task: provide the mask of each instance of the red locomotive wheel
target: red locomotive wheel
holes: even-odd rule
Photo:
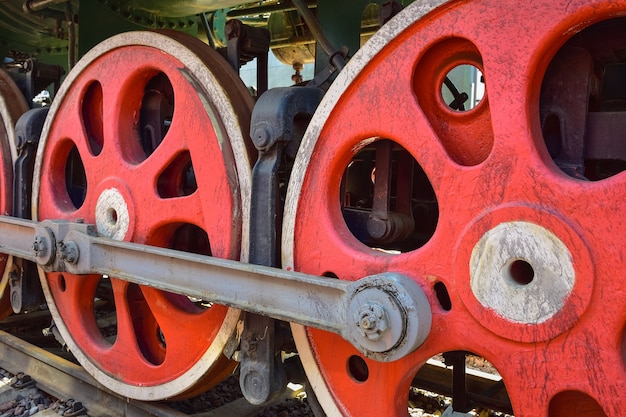
[[[95,47],[71,71],[51,107],[36,160],[34,194],[35,218],[80,220],[97,225],[98,232],[108,237],[224,258],[247,260],[243,252],[247,227],[244,221],[250,193],[250,168],[247,139],[252,101],[244,85],[220,56],[197,39],[178,34],[137,32],[114,36]],[[41,273],[46,298],[61,334],[80,363],[105,386],[123,395],[144,400],[156,400],[191,394],[220,381],[235,365],[222,353],[237,324],[239,311],[133,284],[112,277]]]
[[[10,76],[4,71],[0,69],[0,176],[0,212],[4,215],[11,215],[13,208],[13,163],[16,157],[16,148],[14,140],[14,127],[20,116],[28,110],[28,106],[21,92]],[[0,281],[0,319],[7,318],[12,312],[8,287],[8,274],[5,280]],[[4,272],[10,257],[4,254],[0,254],[0,273],[4,276]]]
[[[626,175],[619,143],[615,147],[611,173],[592,179],[589,173],[605,162],[584,149],[586,179],[568,174],[568,163],[561,163],[572,142],[564,116],[557,113],[540,118],[540,99],[551,82],[568,110],[570,97],[583,80],[554,77],[548,80],[548,66],[567,41],[575,50],[585,43],[575,34],[596,26],[605,39],[592,41],[589,54],[606,57],[589,64],[585,77],[596,81],[583,91],[592,96],[588,110],[612,114],[588,116],[596,124],[609,117],[616,127],[626,122],[626,93],[606,87],[595,105],[594,85],[609,81],[609,71],[623,82],[626,71],[623,57],[608,50],[611,39],[623,51],[626,3],[605,1],[538,1],[529,6],[512,0],[415,2],[384,26],[349,62],[326,95],[304,137],[289,186],[283,234],[283,265],[289,269],[352,280],[390,270],[412,277],[427,294],[434,319],[426,342],[409,356],[389,364],[370,360],[341,338],[322,331],[293,326],[297,347],[317,398],[329,416],[407,416],[408,392],[416,373],[429,358],[447,351],[469,351],[488,359],[501,373],[516,417],[620,416],[626,407],[626,287],[621,271],[626,270]],[[486,95],[475,107],[467,110],[442,99],[449,72],[459,65],[471,65],[483,73]],[[398,157],[392,157],[388,178],[374,159],[382,159],[388,142],[391,154],[405,152],[416,161],[411,170]],[[387,243],[379,226],[387,221],[389,234],[419,229],[396,246]],[[408,205],[416,227],[397,212],[403,206],[400,189],[409,189]],[[380,205],[377,179],[387,178],[392,198]],[[424,179],[412,189],[401,182],[407,178]],[[557,131],[559,152],[554,152],[549,133]],[[547,129],[545,121],[556,117],[555,128]],[[589,123],[587,133],[604,131]],[[610,125],[599,138],[609,137]],[[587,135],[587,146],[597,139]]]

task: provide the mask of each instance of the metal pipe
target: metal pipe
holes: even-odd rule
[[[71,1],[67,1],[66,5],[65,10],[66,23],[68,32],[68,69],[71,70],[74,66],[76,62],[76,31],[74,21],[74,15]]]
[[[40,11],[49,7],[56,4],[63,3],[68,0],[26,0],[23,5],[23,10],[27,13],[34,13]]]
[[[291,0],[292,3],[296,8],[320,46],[330,58],[331,63],[337,70],[341,70],[345,65],[345,61],[343,56],[339,50],[335,49],[328,39],[325,35],[318,21],[308,7],[306,2],[303,0]]]
[[[199,15],[203,28],[207,36],[207,41],[208,39],[209,45],[213,48],[215,48],[215,41],[213,37],[213,33],[205,12],[203,12],[199,14]]]
[[[268,5],[249,8],[239,9],[235,9],[228,12],[227,15],[228,18],[235,18],[258,15],[267,14],[275,12],[284,12],[298,10],[295,6],[288,3],[282,3],[278,4]],[[317,2],[314,0],[307,0],[306,3],[307,7],[317,7]]]

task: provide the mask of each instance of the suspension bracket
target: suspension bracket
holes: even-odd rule
[[[17,157],[14,166],[13,193],[13,216],[26,219],[31,219],[31,198],[35,156],[43,125],[48,112],[48,108],[38,108],[27,111],[16,123],[15,134]],[[15,313],[37,309],[43,302],[43,294],[40,287],[36,264],[20,258],[11,258],[7,266],[9,274],[10,297],[12,308]],[[32,243],[37,246],[37,241]]]
[[[289,153],[296,149],[300,141],[304,126],[297,126],[302,121],[307,124],[322,98],[321,89],[307,87],[273,89],[266,92],[259,100],[253,111],[251,126],[251,137],[260,154],[252,172],[253,181],[251,204],[250,235],[256,237],[250,241],[249,254],[249,261],[255,264],[275,267],[279,266],[279,243],[278,234],[281,227],[281,182],[288,177],[288,170],[282,163],[285,150]],[[257,404],[265,403],[279,396],[285,388],[286,380],[284,367],[279,357],[281,348],[275,342],[281,330],[280,324],[266,316],[246,313],[244,317],[244,329],[241,339],[241,360],[240,383],[243,394],[250,403]]]
[[[247,25],[236,19],[232,19],[227,22],[225,28],[225,33],[227,37],[227,48],[226,53],[229,64],[239,73],[240,67],[255,58],[257,59],[257,96],[261,96],[268,88],[268,56],[270,44],[270,34],[267,29],[254,27]]]

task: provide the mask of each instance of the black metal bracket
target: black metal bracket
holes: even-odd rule
[[[10,385],[17,390],[25,389],[36,386],[36,381],[29,375],[22,372],[18,372],[15,376],[14,381]]]
[[[255,58],[257,59],[257,96],[263,94],[268,88],[268,57],[270,41],[270,34],[268,30],[263,28],[256,28],[243,24],[241,21],[233,19],[228,21],[225,27],[225,31],[227,38],[227,58],[231,66],[238,72],[241,66]]]
[[[259,152],[258,159],[253,169],[250,229],[250,236],[249,263],[267,266],[280,266],[279,256],[280,252],[278,237],[282,222],[280,214],[282,209],[281,181],[288,179],[288,167],[282,163],[284,154],[294,157],[304,132],[323,95],[323,91],[317,88],[305,87],[273,88],[260,97],[253,110],[251,126],[251,137]],[[246,313],[244,319],[244,328],[241,338],[241,355],[240,386],[245,397],[251,404],[263,404],[277,397],[284,391],[287,377],[282,361],[277,357],[280,353],[281,327],[278,321],[265,317]]]
[[[465,413],[473,409],[466,385],[466,352],[462,351],[452,351],[444,353],[444,361],[447,366],[452,366],[453,370],[452,393],[452,406],[454,411],[462,413]]]
[[[28,103],[32,106],[32,99],[51,84],[54,86],[54,92],[57,93],[60,86],[61,78],[65,72],[61,66],[42,63],[32,59],[26,59],[23,64],[23,69],[26,75],[26,87],[25,96]]]
[[[330,58],[330,62],[322,71],[318,72],[312,80],[308,84],[308,86],[313,87],[320,87],[323,85],[339,72],[343,67],[336,66],[336,64],[333,64],[333,60],[343,62],[347,61],[348,55],[348,49],[344,46],[338,51]],[[337,59],[338,56],[341,59]]]
[[[13,216],[25,219],[31,219],[31,199],[35,157],[44,122],[48,112],[48,108],[37,108],[28,111],[16,122],[15,133],[17,156],[14,167],[13,192]],[[22,259],[14,258],[9,273],[9,281],[12,307],[15,313],[37,309],[43,302],[43,295],[40,285],[36,264]]]
[[[385,24],[401,11],[403,10],[404,6],[399,2],[395,0],[389,0],[391,1],[386,1],[380,5],[378,16],[378,20],[379,26],[383,26]]]

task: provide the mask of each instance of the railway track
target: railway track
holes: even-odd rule
[[[4,331],[0,331],[0,367],[14,374],[21,372],[31,377],[39,389],[59,399],[67,399],[72,398],[82,401],[90,417],[119,416],[126,416],[141,417],[146,416],[169,417],[181,417],[187,415],[162,404],[144,403],[121,397],[106,390],[99,384],[78,365],[22,340]]]
[[[175,402],[171,404],[143,402],[122,397],[106,389],[78,365],[48,350],[34,345],[0,329],[0,368],[14,375],[21,373],[35,381],[35,387],[55,398],[65,401],[71,399],[81,402],[89,417],[108,417],[115,416],[142,417],[146,416],[167,417],[181,417],[191,415],[195,417],[217,417],[221,416],[242,417],[260,417],[272,415],[280,415],[306,417],[314,415],[304,404],[298,406],[295,397],[298,391],[294,390],[270,404],[259,406],[251,405],[238,393],[232,395],[233,387],[219,386],[210,395],[215,405],[215,398],[219,396],[219,406],[212,406],[212,401],[201,398],[192,400]],[[186,404],[195,410],[190,413],[180,411],[175,408],[185,409]],[[25,394],[20,390],[15,390],[15,396]],[[226,381],[224,385],[233,385],[231,381]],[[233,399],[224,399],[223,396],[236,397]],[[238,381],[233,378],[235,387]],[[287,405],[290,399],[294,401]]]
[[[295,387],[270,404],[254,405],[241,396],[235,375],[211,391],[192,399],[166,403],[142,402],[122,397],[106,389],[77,364],[59,355],[63,355],[63,349],[36,346],[0,329],[0,368],[13,375],[22,374],[34,381],[33,387],[59,400],[61,404],[71,401],[79,401],[85,408],[85,415],[92,417],[124,416],[141,417],[145,416],[172,417],[192,416],[197,417],[268,417],[272,416],[289,417],[316,417],[306,402],[297,399],[303,391]],[[450,402],[453,391],[449,383],[453,378],[452,369],[438,360],[430,360],[416,376],[414,383],[433,391],[411,389],[409,411],[411,416],[432,416],[441,414]],[[484,403],[491,403],[496,409],[509,411],[505,397],[496,395],[496,389],[501,383],[499,376],[469,368],[465,377],[466,385],[474,392],[492,392],[492,398],[488,401],[482,398]],[[21,324],[19,315],[4,320],[0,327],[15,327]],[[49,318],[46,311],[33,314],[39,316],[38,321],[43,322]],[[26,339],[39,340],[32,331],[21,333]],[[14,396],[26,396],[30,391],[15,390]],[[54,411],[46,410],[49,415],[62,414],[58,409]],[[493,412],[481,415],[508,415],[501,412],[497,414]],[[0,406],[7,401],[5,397],[0,397]],[[31,320],[30,325],[37,320]]]

